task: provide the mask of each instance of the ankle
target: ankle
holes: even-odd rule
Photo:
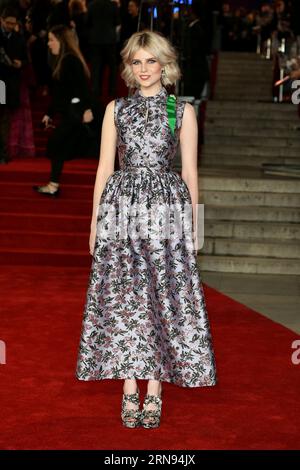
[[[53,187],[57,187],[60,185],[58,184],[60,183],[51,181],[50,180],[49,185],[55,186]]]
[[[137,383],[135,379],[127,379],[124,381],[123,388],[123,392],[126,394],[132,394],[137,392],[138,390],[138,388]]]
[[[149,395],[153,395],[160,396],[162,391],[162,385],[160,381],[153,380],[149,380],[147,390],[147,394]]]

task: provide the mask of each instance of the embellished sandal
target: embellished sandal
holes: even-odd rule
[[[141,425],[145,428],[149,428],[147,429],[159,427],[160,423],[162,405],[162,401],[161,396],[147,394],[144,401],[142,413],[141,411]],[[155,405],[156,405],[156,409],[146,409],[146,407],[151,403]]]
[[[141,413],[139,408],[140,404],[139,397],[139,388],[136,393],[131,394],[127,394],[123,393],[122,403],[122,407],[121,416],[122,422],[125,427],[134,428],[140,426],[140,413]],[[127,404],[128,402],[132,403],[138,407],[137,409],[129,409],[127,408]]]
[[[42,186],[33,186],[33,189],[37,192],[44,195],[53,197],[57,197],[59,195],[60,191],[59,184],[57,183],[50,182],[46,185]]]

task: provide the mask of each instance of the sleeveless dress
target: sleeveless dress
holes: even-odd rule
[[[177,100],[175,133],[170,132],[167,109],[168,91],[163,87],[156,95],[144,98],[139,89],[130,97],[122,97],[115,100],[114,117],[117,133],[117,144],[120,169],[116,171],[108,178],[100,199],[97,223],[97,233],[85,303],[77,363],[76,377],[80,380],[121,379],[132,378],[166,381],[182,387],[214,386],[217,382],[215,360],[203,289],[195,253],[190,247],[191,231],[181,237],[160,237],[106,236],[105,228],[109,219],[107,207],[113,207],[118,217],[112,220],[132,219],[133,206],[140,205],[149,209],[155,206],[155,219],[164,222],[165,211],[160,211],[161,207],[191,205],[191,198],[187,186],[179,174],[172,170],[172,163],[177,149],[185,102]]]

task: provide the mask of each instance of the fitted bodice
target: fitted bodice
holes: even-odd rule
[[[139,89],[130,97],[116,98],[115,105],[114,117],[117,130],[117,144],[120,169],[131,171],[140,169],[144,167],[166,170],[171,169],[173,160],[175,156],[179,140],[179,132],[181,126],[185,102],[177,100],[176,109],[176,125],[174,135],[173,135],[169,126],[167,107],[167,102],[168,94],[165,88],[163,87],[156,95],[144,97]]]

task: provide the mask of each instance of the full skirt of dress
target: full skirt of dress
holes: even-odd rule
[[[130,378],[166,381],[184,387],[212,386],[216,384],[216,367],[211,335],[202,283],[195,253],[191,248],[190,237],[150,239],[130,236],[112,239],[100,233],[107,219],[105,204],[116,207],[116,212],[122,219],[122,214],[132,214],[132,208],[135,204],[147,206],[181,206],[192,201],[187,186],[180,176],[174,171],[152,171],[146,168],[129,168],[116,171],[109,177],[101,197],[97,228],[97,234],[86,296],[76,373],[77,378],[81,380],[122,379]],[[122,197],[128,211],[117,212]]]

